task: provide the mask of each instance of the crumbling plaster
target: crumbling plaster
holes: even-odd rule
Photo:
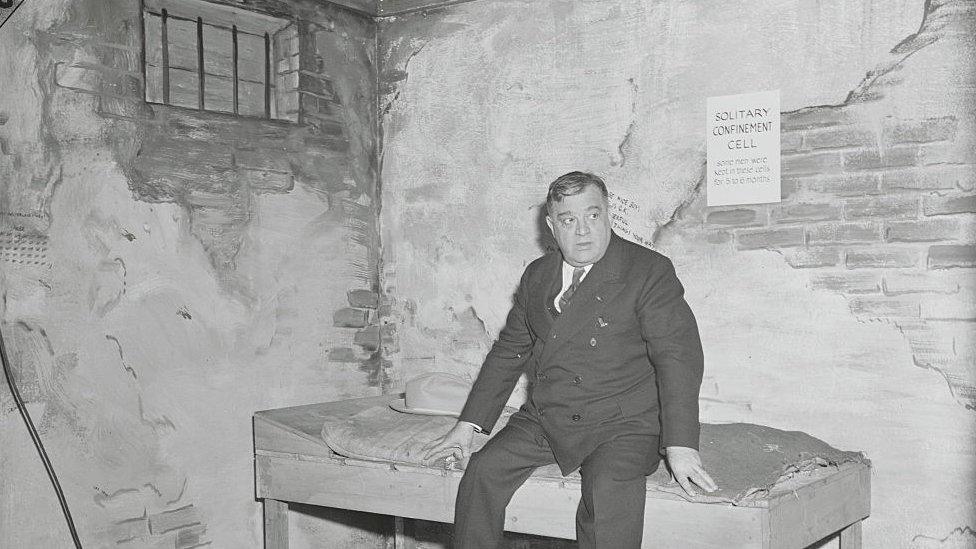
[[[901,204],[934,214],[925,204],[948,196],[971,201],[974,127],[972,7],[972,2],[795,2],[729,3],[485,1],[380,22],[383,210],[384,288],[398,301],[400,352],[391,358],[402,379],[430,369],[473,374],[504,319],[521,270],[547,245],[539,207],[549,180],[566,171],[583,168],[606,176],[612,192],[636,204],[620,231],[673,257],[701,326],[707,364],[701,400],[706,421],[750,421],[809,432],[841,448],[863,450],[874,460],[873,513],[866,525],[866,547],[926,546],[933,539],[968,540],[964,528],[974,523],[974,420],[971,408],[973,330],[972,264],[952,259],[961,269],[926,261],[927,238],[971,251],[971,205],[935,221],[965,224],[968,237],[947,233],[892,242],[885,228],[902,221]],[[714,214],[704,206],[704,110],[706,97],[779,88],[784,120],[784,204]],[[868,262],[875,253],[911,258],[921,273]],[[844,241],[844,232],[863,227],[878,231],[874,241]],[[750,242],[767,234],[799,236],[798,242]],[[874,181],[874,188],[855,189],[861,174]],[[803,219],[813,208],[838,216]],[[952,313],[937,312],[947,293]],[[866,134],[865,142],[850,141],[851,133]],[[816,264],[806,255],[834,256]],[[825,246],[810,246],[810,238],[827,239]],[[818,137],[825,150],[809,150]]]

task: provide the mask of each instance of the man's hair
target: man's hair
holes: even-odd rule
[[[595,186],[602,194],[605,200],[608,198],[608,192],[604,181],[599,177],[590,173],[577,171],[573,171],[559,177],[550,184],[547,195],[546,204],[547,212],[551,213],[552,205],[556,202],[561,202],[564,197],[576,195],[584,191],[587,186]]]

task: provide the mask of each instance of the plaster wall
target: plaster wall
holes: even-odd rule
[[[381,393],[383,375],[373,353],[356,344],[357,332],[372,323],[376,306],[376,207],[375,24],[368,18],[322,4],[255,0],[229,3],[284,18],[300,25],[302,124],[240,117],[144,103],[141,59],[140,2],[133,0],[26,0],[0,31],[0,287],[4,332],[17,382],[44,440],[86,547],[259,547],[262,543],[261,506],[254,498],[250,415],[257,410]],[[6,386],[0,391],[0,547],[69,547],[71,542],[52,491]],[[303,512],[294,522],[296,547],[309,537],[340,547],[384,543],[376,518],[333,513],[327,523]]]
[[[549,181],[576,168],[604,175],[623,215],[617,232],[671,256],[701,326],[706,355],[702,418],[711,422],[744,421],[806,431],[842,449],[863,450],[874,463],[873,514],[865,525],[865,547],[976,547],[974,379],[974,143],[976,112],[973,29],[976,5],[968,1],[666,2],[620,0],[592,2],[485,0],[380,21],[383,284],[398,334],[389,356],[397,382],[426,371],[445,370],[473,376],[504,320],[520,273],[548,245],[540,210]],[[783,203],[733,208],[705,208],[705,101],[708,96],[780,89],[783,115]]]

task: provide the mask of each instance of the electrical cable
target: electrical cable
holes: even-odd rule
[[[13,397],[17,408],[26,425],[32,440],[44,466],[55,491],[76,549],[83,549],[65,497],[56,474],[38,433],[23,402],[13,378],[2,333],[0,331],[0,359],[8,386]]]

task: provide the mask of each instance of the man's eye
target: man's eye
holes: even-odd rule
[[[567,226],[571,224],[574,220],[574,218],[572,218],[566,217],[568,218],[563,218],[562,223]]]
[[[590,219],[596,220],[597,219],[601,216],[600,215],[599,213],[591,213],[590,215]]]

